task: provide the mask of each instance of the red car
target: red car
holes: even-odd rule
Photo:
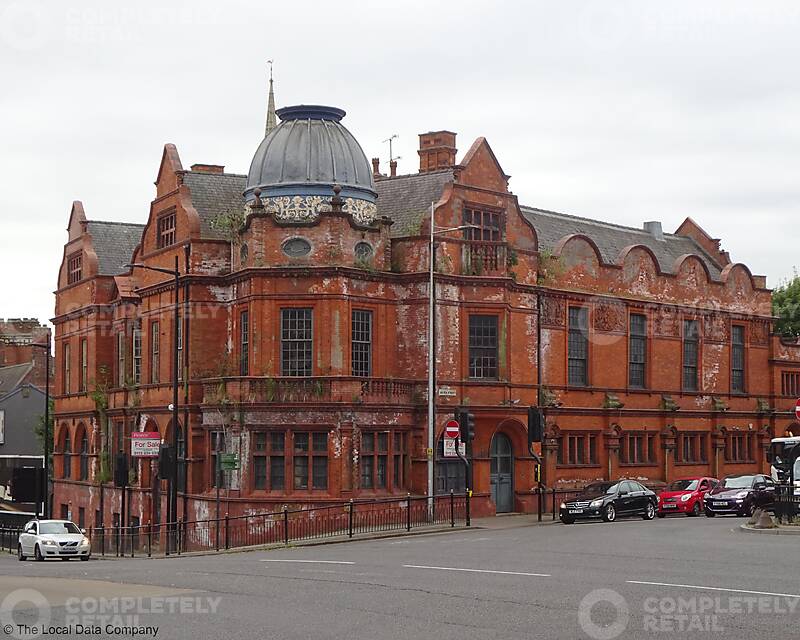
[[[658,497],[658,504],[657,517],[662,518],[671,513],[682,513],[688,516],[698,516],[704,512],[704,495],[719,483],[718,479],[707,477],[691,477],[672,481]]]

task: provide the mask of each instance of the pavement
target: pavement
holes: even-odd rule
[[[12,637],[33,637],[45,616],[56,637],[256,638],[445,639],[614,638],[724,638],[728,639],[795,638],[800,622],[800,556],[794,537],[742,535],[740,518],[669,518],[651,521],[632,519],[610,523],[534,526],[535,515],[476,520],[482,528],[330,545],[153,560],[123,559],[113,562],[18,562],[12,557],[0,555],[0,622],[11,625]]]

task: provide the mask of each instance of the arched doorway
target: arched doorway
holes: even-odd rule
[[[498,432],[493,436],[490,449],[490,469],[491,497],[495,504],[497,513],[504,513],[513,511],[514,504],[513,489],[513,447],[510,439],[506,434]]]

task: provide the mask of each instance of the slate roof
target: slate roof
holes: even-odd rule
[[[0,367],[0,398],[12,392],[17,388],[32,369],[33,367],[33,361],[29,363]]]
[[[201,224],[201,237],[211,239],[225,239],[225,234],[214,228],[212,223],[220,214],[232,212],[244,212],[245,202],[242,194],[246,187],[247,175],[223,173],[219,174],[200,172],[186,172],[183,176],[184,183],[189,187],[192,202],[199,215]]]
[[[447,183],[452,182],[454,177],[451,169],[398,176],[391,178],[382,178],[375,181],[375,188],[378,194],[377,207],[379,216],[387,216],[395,222],[390,228],[392,237],[400,237],[419,234],[420,222],[429,214],[431,202],[438,202]]]
[[[614,263],[622,249],[630,245],[639,244],[645,245],[653,251],[663,272],[671,273],[676,259],[685,254],[696,254],[704,260],[713,279],[719,279],[721,268],[692,238],[667,233],[663,233],[663,240],[659,240],[645,230],[520,205],[521,212],[532,224],[537,232],[540,250],[553,250],[560,240],[566,236],[574,234],[584,234],[596,243],[605,263]]]
[[[139,245],[145,225],[128,223],[99,221],[87,221],[87,230],[92,237],[92,244],[98,259],[98,275],[114,276],[127,271],[124,265],[131,262],[135,248]]]

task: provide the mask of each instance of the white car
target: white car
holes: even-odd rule
[[[23,562],[27,557],[32,556],[38,561],[58,557],[65,561],[73,557],[79,557],[83,561],[87,561],[91,554],[91,547],[89,539],[84,535],[84,531],[80,529],[72,522],[65,520],[36,520],[27,522],[18,540],[18,559]]]

